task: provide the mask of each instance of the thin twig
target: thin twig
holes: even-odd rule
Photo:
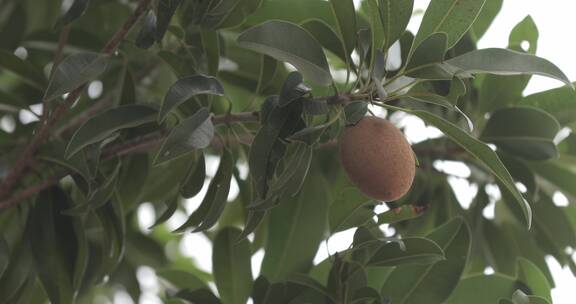
[[[5,178],[0,186],[0,198],[6,197],[17,183],[23,176],[32,159],[33,155],[37,150],[47,139],[50,135],[51,129],[55,124],[84,91],[86,85],[85,83],[71,92],[65,99],[41,125],[29,144],[24,150],[12,169]],[[149,6],[152,0],[142,0],[134,12],[104,47],[102,53],[111,55],[132,27]]]

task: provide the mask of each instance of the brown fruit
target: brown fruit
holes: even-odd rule
[[[400,130],[386,120],[375,117],[364,117],[354,126],[345,127],[340,143],[340,156],[342,164],[350,180],[367,196],[382,201],[390,201],[397,200],[409,191],[415,176],[415,160],[411,147]]]

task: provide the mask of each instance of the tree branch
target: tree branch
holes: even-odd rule
[[[0,198],[4,198],[8,195],[15,185],[23,176],[32,159],[34,154],[40,146],[46,141],[50,134],[51,129],[55,124],[84,91],[86,85],[85,83],[71,92],[65,99],[54,111],[40,126],[38,130],[28,145],[24,150],[12,169],[5,178],[0,186]],[[108,42],[104,47],[101,52],[105,54],[112,54],[124,37],[125,37],[136,22],[147,9],[153,0],[141,0],[138,6],[134,12],[123,25]]]

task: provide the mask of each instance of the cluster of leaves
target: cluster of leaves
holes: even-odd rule
[[[545,59],[537,57],[538,29],[529,16],[511,30],[508,49],[477,49],[476,45],[502,6],[502,0],[432,0],[415,35],[405,29],[413,14],[413,0],[364,0],[356,10],[352,0],[157,0],[112,57],[97,52],[132,13],[136,1],[75,1],[61,18],[61,0],[9,0],[0,2],[0,112],[2,116],[0,177],[4,178],[42,122],[23,119],[38,103],[51,110],[61,104],[65,94],[89,82],[88,90],[53,128],[50,139],[35,155],[32,168],[11,195],[22,193],[55,179],[39,193],[0,213],[0,303],[92,303],[94,299],[125,289],[137,302],[141,292],[135,273],[140,266],[150,266],[161,279],[160,295],[168,303],[256,303],[551,303],[552,276],[544,258],[550,255],[576,272],[570,249],[576,247],[576,210],[573,205],[557,207],[551,197],[559,192],[571,199],[576,196],[576,140],[570,131],[559,143],[557,134],[576,125],[576,96],[562,71]],[[389,116],[412,115],[439,129],[445,136],[420,142],[412,146],[420,164],[412,191],[398,201],[385,203],[390,210],[377,214],[379,203],[364,196],[350,184],[339,165],[335,144],[343,127],[354,124],[378,106]],[[213,243],[212,273],[205,273],[173,246],[182,240],[182,232],[204,233]],[[463,209],[448,181],[450,176],[435,167],[437,160],[458,161],[471,170],[468,181],[479,189],[471,205]],[[320,244],[333,234],[356,227],[351,247],[314,266],[313,260]],[[560,80],[568,86],[524,97],[522,93],[534,73]],[[201,195],[201,204],[172,232],[167,224],[175,214],[185,212],[187,199]],[[151,229],[138,228],[138,210],[143,203],[151,203],[158,215]],[[48,72],[63,26],[70,30],[62,61],[52,74]],[[261,249],[265,250],[259,278],[253,278],[251,257]],[[495,202],[495,218],[484,218],[483,211]],[[230,198],[231,182],[238,184],[239,196]],[[220,159],[214,175],[209,168],[215,155]],[[499,188],[502,197],[487,195],[488,188]],[[497,273],[484,275],[489,266]]]

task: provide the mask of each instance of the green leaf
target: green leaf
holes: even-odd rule
[[[368,103],[363,101],[355,101],[348,104],[344,107],[344,111],[346,119],[346,124],[349,125],[354,125],[358,123],[363,117],[365,117],[368,111]]]
[[[25,233],[22,239],[17,242],[11,253],[8,266],[0,278],[0,293],[5,300],[10,301],[18,292],[21,288],[26,286],[26,282],[29,276],[34,274],[35,270],[34,263],[34,259],[32,256],[32,252],[29,245],[29,233]]]
[[[0,67],[7,70],[12,72],[19,76],[24,80],[33,85],[39,88],[43,88],[46,82],[46,79],[43,74],[41,70],[31,63],[32,62],[22,60],[11,52],[0,48]]]
[[[324,233],[327,222],[328,200],[327,186],[322,176],[314,174],[309,174],[299,195],[293,198],[288,198],[271,211],[264,259],[262,263],[262,274],[274,281],[279,281],[287,278],[293,273],[307,271],[311,266],[318,247],[324,237]]]
[[[143,18],[142,22],[142,26],[137,36],[135,41],[135,45],[139,48],[146,49],[150,48],[154,43],[157,30],[156,26],[157,20],[155,13],[153,11],[149,11],[147,15]]]
[[[558,157],[558,151],[554,140],[560,129],[559,123],[549,114],[536,108],[528,107],[511,107],[498,110],[493,113],[487,123],[480,138],[484,141],[493,143],[500,148],[514,155],[530,160],[545,160]]]
[[[212,256],[213,265],[214,279],[223,303],[228,304],[244,304],[250,296],[252,289],[251,254],[249,241],[245,238],[238,242],[238,236],[242,233],[237,229],[228,227],[221,230],[217,234],[214,242],[213,257]]]
[[[395,268],[388,277],[382,289],[382,294],[389,297],[395,303],[401,304],[408,303],[418,303],[441,304],[448,298],[457,285],[466,265],[468,255],[470,250],[471,236],[467,224],[460,218],[456,218],[437,228],[431,233],[427,237],[437,243],[444,251],[447,259],[434,264],[422,266],[420,265],[406,265]]]
[[[179,157],[188,153],[192,152],[197,149],[203,149],[209,146],[214,136],[214,126],[211,119],[211,115],[208,108],[202,108],[193,115],[182,121],[180,124],[173,128],[162,145],[154,160],[154,164],[157,165]]]
[[[576,170],[572,164],[575,160],[567,156],[561,156],[559,159],[551,160],[544,162],[530,162],[526,164],[540,176],[549,181],[558,187],[564,192],[576,197]]]
[[[44,95],[44,100],[48,101],[70,92],[86,83],[95,79],[106,71],[110,57],[107,55],[88,52],[84,52],[80,53],[74,54],[63,59],[56,69]]]
[[[102,207],[96,210],[96,214],[100,223],[100,227],[96,228],[101,231],[102,237],[102,241],[101,245],[103,250],[103,255],[99,270],[101,275],[103,276],[113,272],[121,261],[124,255],[126,247],[126,225],[124,212],[122,207],[116,200],[112,200]]]
[[[194,96],[206,94],[220,96],[224,96],[224,89],[218,80],[214,77],[201,75],[195,75],[180,79],[170,87],[165,97],[158,114],[158,120],[163,121],[169,112],[170,112],[179,105]]]
[[[480,109],[481,113],[490,112],[497,108],[504,107],[511,104],[515,104],[522,98],[524,90],[531,79],[531,75],[506,76],[498,75],[487,75],[481,80],[480,95]],[[518,51],[524,52],[521,46],[523,42],[531,45],[527,51],[531,54],[535,54],[538,43],[538,30],[532,18],[528,16],[514,27],[510,34],[508,48]]]
[[[273,79],[278,69],[278,61],[273,58],[269,56],[265,55],[261,55],[260,69],[259,74],[258,83],[256,93],[259,93],[267,87]]]
[[[564,87],[553,89],[537,93],[524,97],[518,102],[519,104],[537,107],[551,114],[558,120],[561,125],[566,125],[576,121],[576,93],[571,87]]]
[[[151,229],[166,222],[168,220],[169,220],[176,211],[178,209],[179,203],[178,197],[176,197],[171,199],[166,203],[166,207],[165,209],[162,213],[156,220],[153,225],[147,229]]]
[[[330,231],[332,234],[365,224],[375,216],[374,207],[380,203],[361,194],[356,187],[349,187],[342,190],[341,194],[337,196],[333,203],[330,205],[329,222]]]
[[[442,32],[447,34],[447,49],[452,48],[472,25],[479,14],[486,0],[432,0],[427,9],[413,44],[413,49],[419,46],[421,42],[434,33]]]
[[[552,300],[550,292],[552,288],[544,274],[540,270],[537,266],[530,261],[524,258],[519,258],[517,262],[517,276],[518,280],[524,283],[529,286],[532,293],[534,295],[542,297],[551,302]]]
[[[2,276],[5,271],[8,267],[10,258],[10,253],[8,245],[6,241],[3,236],[0,236],[0,278],[2,278]]]
[[[75,0],[72,4],[68,10],[58,21],[55,27],[59,27],[67,25],[84,15],[90,3],[90,0]]]
[[[219,62],[221,54],[220,47],[220,39],[219,35],[217,31],[202,31],[201,34],[202,44],[205,58],[206,72],[210,75],[217,76],[219,68]]]
[[[298,25],[284,21],[272,20],[248,29],[239,36],[237,40],[240,46],[272,57],[278,60],[288,62],[294,66],[308,79],[320,85],[326,86],[332,83],[332,79],[327,61],[320,44],[316,41],[312,35]]]
[[[111,136],[118,131],[123,129],[135,127],[149,122],[153,122],[157,113],[156,109],[146,105],[138,104],[122,106],[108,110],[91,118],[82,125],[74,134],[67,145],[65,157],[70,158],[87,146],[101,141]]]
[[[220,162],[216,175],[212,180],[209,186],[206,194],[201,204],[189,217],[187,221],[174,231],[181,232],[190,227],[197,226],[193,232],[202,231],[210,228],[215,224],[222,212],[227,201],[233,169],[235,163],[230,151],[225,150]]]
[[[314,147],[302,144],[296,144],[296,151],[290,156],[284,159],[285,163],[283,171],[279,174],[277,178],[272,181],[270,187],[270,192],[280,197],[284,197],[286,196],[291,197],[297,195],[300,191],[308,173],[312,160]]]
[[[486,0],[485,4],[482,9],[476,20],[470,29],[470,34],[474,37],[476,41],[480,40],[484,35],[502,8],[503,0]]]
[[[510,298],[510,297],[516,289],[517,283],[515,279],[511,277],[499,274],[492,275],[475,275],[462,279],[456,289],[452,294],[446,303],[447,304],[459,304],[463,303],[472,304],[478,304],[497,303],[500,298]]]
[[[38,155],[38,158],[49,162],[57,164],[66,168],[72,171],[82,177],[86,183],[86,184],[90,192],[92,181],[92,176],[83,154],[76,154],[68,159],[65,156],[65,145],[62,143],[55,143],[53,144],[49,144],[41,148],[41,149]]]
[[[446,51],[447,35],[444,33],[434,33],[422,41],[420,45],[416,48],[406,67],[406,75],[413,77],[420,77],[420,75],[416,72],[432,64],[442,62],[444,59],[444,55]]]
[[[459,70],[459,72],[474,73],[485,73],[497,75],[523,75],[528,74],[546,76],[563,82],[572,87],[571,82],[563,72],[551,62],[547,60],[533,55],[506,49],[489,48],[470,52],[448,60],[445,63]]]
[[[300,25],[311,34],[312,34],[317,41],[326,49],[331,52],[339,58],[345,63],[349,57],[346,53],[343,42],[336,32],[324,21],[320,19],[309,19]]]
[[[411,205],[403,205],[396,208],[394,208],[383,213],[377,215],[378,219],[378,224],[391,224],[395,223],[416,218],[424,214],[427,207],[418,207]]]
[[[487,167],[504,186],[506,190],[510,192],[516,203],[522,210],[527,227],[531,226],[532,215],[531,210],[529,205],[515,186],[515,182],[506,168],[493,150],[485,144],[463,131],[457,126],[440,117],[430,113],[422,111],[406,111],[419,117],[428,123],[438,128],[446,135],[480,161]]]
[[[77,244],[73,226],[73,218],[62,215],[62,211],[70,207],[66,194],[58,188],[52,188],[42,192],[39,196],[30,217],[31,248],[40,280],[49,298],[52,303],[73,303],[75,291],[73,285],[74,265]]]
[[[183,0],[159,0],[157,8],[157,22],[155,27],[156,31],[155,35],[155,39],[157,42],[161,42],[167,30],[171,20],[174,14],[182,1]]]
[[[431,264],[444,259],[444,251],[434,242],[425,238],[402,238],[402,245],[398,242],[391,242],[381,246],[372,256],[368,261],[367,266],[377,266],[381,267],[392,266],[397,266],[407,264]]]
[[[204,289],[192,290],[185,289],[178,292],[174,297],[180,298],[191,302],[191,303],[214,304],[221,304],[220,300],[208,289]]]
[[[215,29],[229,28],[236,27],[240,25],[251,15],[259,8],[263,0],[229,0],[227,1],[221,1],[221,7],[225,7],[227,3],[231,3],[227,6],[231,6],[226,13],[222,14],[218,14],[218,8],[216,8],[215,17],[219,17],[218,18],[217,24],[210,26]]]
[[[384,34],[385,44],[383,48],[385,53],[401,36],[404,32],[412,16],[414,1],[412,0],[379,0],[379,8],[380,18],[384,28]]]
[[[178,289],[189,289],[187,290],[207,289],[208,287],[204,281],[199,278],[193,273],[181,270],[173,269],[161,269],[156,271],[156,274],[167,281],[171,284]]]
[[[204,155],[205,154],[201,153],[194,165],[193,170],[189,170],[189,172],[186,177],[181,186],[180,193],[184,198],[191,198],[197,195],[201,190],[204,184],[206,177],[206,167]]]
[[[329,0],[336,20],[337,28],[339,34],[342,39],[345,52],[347,56],[351,54],[354,49],[356,45],[356,33],[357,29],[356,20],[356,11],[352,0]]]
[[[281,108],[285,106],[299,98],[308,93],[312,90],[303,84],[303,76],[298,72],[291,72],[287,77],[284,83],[279,96],[278,104]]]

